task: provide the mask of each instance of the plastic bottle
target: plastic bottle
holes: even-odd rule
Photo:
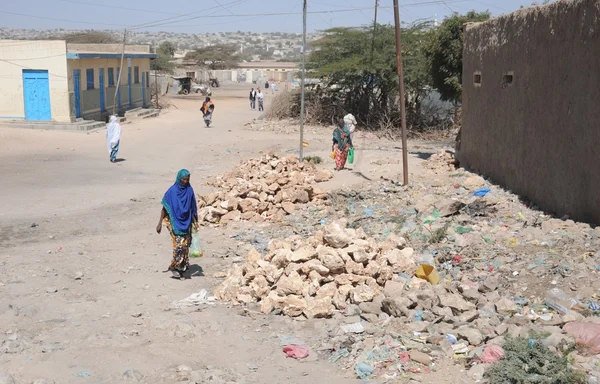
[[[578,300],[568,295],[562,290],[559,288],[553,288],[548,291],[545,302],[547,306],[557,311],[562,314],[566,313],[572,309],[580,309],[580,304]]]

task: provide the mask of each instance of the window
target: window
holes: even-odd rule
[[[134,84],[138,84],[140,83],[139,68],[140,67],[136,66],[134,68]]]
[[[514,73],[512,72],[508,72],[504,74],[502,78],[503,87],[506,87],[512,85],[514,76]]]
[[[473,74],[473,82],[475,86],[480,86],[482,83],[482,77],[481,73],[477,72]]]
[[[114,68],[108,68],[107,72],[108,80],[108,86],[113,86],[115,85],[114,72]]]
[[[149,83],[150,85],[150,76],[149,72],[146,72],[146,87],[148,88],[150,87]]]
[[[86,88],[87,90],[91,90],[94,89],[94,69],[87,69],[86,72],[86,82],[87,86]]]

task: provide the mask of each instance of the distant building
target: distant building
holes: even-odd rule
[[[299,71],[298,63],[290,62],[262,61],[258,61],[256,62],[244,62],[238,64],[238,72],[243,71],[254,74],[253,79],[260,78],[265,78],[269,81],[289,81],[293,75],[295,73]]]
[[[2,79],[0,83],[0,119],[67,122],[74,121],[78,118],[104,120],[112,111],[116,94],[117,109],[122,112],[129,109],[146,106],[150,103],[149,74],[150,68],[150,60],[156,58],[147,45],[126,45],[120,82],[118,83],[123,45],[115,44],[69,44],[61,40],[32,41],[24,40],[0,40],[0,71]]]

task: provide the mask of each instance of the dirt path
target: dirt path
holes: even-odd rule
[[[159,236],[154,231],[160,207],[160,199],[180,168],[190,168],[196,193],[206,189],[201,180],[228,170],[241,160],[260,155],[259,151],[273,150],[294,153],[297,146],[297,136],[244,130],[243,123],[259,115],[247,108],[246,88],[218,90],[215,95],[216,111],[213,128],[203,128],[198,110],[201,98],[174,98],[177,109],[172,108],[157,118],[124,125],[120,157],[126,159],[116,165],[109,162],[104,142],[104,132],[81,133],[0,129],[0,266],[0,322],[3,333],[0,337],[0,371],[12,373],[18,384],[44,378],[50,383],[114,383],[125,375],[146,383],[174,383],[185,375],[176,372],[178,366],[185,365],[197,370],[207,366],[232,372],[232,382],[265,383],[313,383],[326,376],[329,383],[352,383],[356,380],[341,377],[334,366],[312,358],[304,362],[285,359],[278,338],[291,335],[308,340],[319,337],[321,322],[296,322],[280,317],[269,317],[257,314],[238,315],[239,310],[217,306],[198,311],[168,310],[170,304],[204,288],[210,291],[215,281],[211,276],[231,262],[218,256],[232,241],[228,238],[237,228],[223,230],[203,229],[208,256],[200,261],[193,278],[185,281],[172,280],[163,271],[169,263],[170,240],[166,234]],[[375,148],[364,151],[361,173],[343,172],[325,186],[331,188],[363,182],[367,178],[396,175],[400,165],[373,166],[368,160],[385,158],[391,152]],[[328,134],[308,132],[307,139],[312,145],[306,151],[326,158],[330,147]],[[374,144],[363,139],[365,148]]]

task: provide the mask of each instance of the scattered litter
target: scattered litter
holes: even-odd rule
[[[364,332],[364,328],[360,322],[356,323],[343,325],[340,327],[344,332],[345,333],[356,333],[356,334]]]
[[[84,371],[77,373],[75,373],[71,374],[75,377],[85,378],[89,378],[91,375],[90,373]]]
[[[488,188],[482,188],[480,189],[479,189],[473,193],[473,196],[479,197],[483,197],[487,195],[491,190]]]
[[[499,345],[490,344],[485,346],[482,354],[479,360],[483,363],[493,363],[498,361],[504,357],[504,350]]]
[[[300,359],[306,358],[309,354],[309,347],[305,345],[286,345],[288,346],[283,347],[283,352],[286,353],[287,357],[291,358]]]
[[[296,338],[292,336],[285,336],[280,339],[280,345],[282,346],[295,345],[305,345],[307,344],[303,341]]]
[[[194,306],[205,305],[214,305],[216,300],[214,296],[208,296],[208,293],[204,288],[197,293],[192,294],[186,298],[179,301],[175,301],[170,305],[174,308],[190,307]]]
[[[367,379],[368,377],[372,375],[375,369],[371,366],[368,364],[363,362],[363,363],[356,364],[355,368],[355,372],[358,378],[362,379],[363,380]]]

